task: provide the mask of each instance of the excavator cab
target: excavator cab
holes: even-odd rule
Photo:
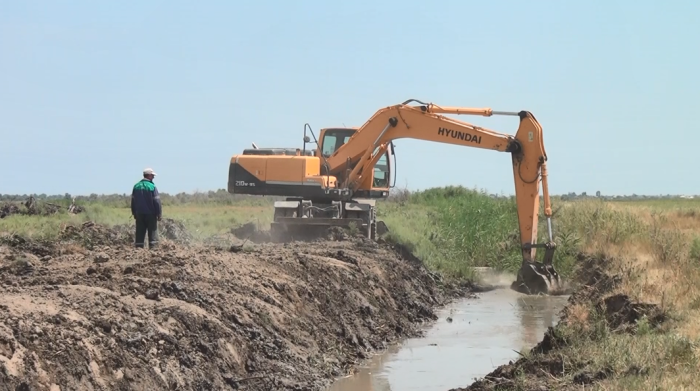
[[[395,186],[395,178],[392,174],[396,163],[396,159],[393,142],[389,144],[386,152],[382,155],[374,166],[371,179],[372,187],[368,190],[359,190],[354,193],[359,198],[363,198],[378,199],[387,198],[389,194],[389,190]],[[358,128],[325,128],[320,130],[320,142],[314,154],[324,160],[330,158],[335,155],[339,148],[346,144],[357,131]],[[347,166],[346,174],[355,167],[355,164]],[[342,184],[345,178],[340,177],[337,181]],[[306,136],[305,143],[310,141]]]

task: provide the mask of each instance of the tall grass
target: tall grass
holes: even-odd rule
[[[483,193],[461,187],[447,187],[428,190],[412,194],[408,200],[414,209],[422,208],[431,222],[423,226],[420,244],[430,242],[431,258],[424,258],[425,262],[437,270],[457,276],[470,276],[472,266],[489,266],[505,270],[517,270],[521,257],[518,249],[517,224],[517,212],[514,203],[508,200],[494,199]]]
[[[668,316],[668,321],[661,328],[651,328],[646,318],[639,319],[632,332],[619,332],[611,328],[604,318],[597,303],[580,303],[569,307],[567,323],[558,330],[568,342],[566,346],[549,354],[568,362],[584,362],[584,368],[563,374],[556,382],[563,388],[573,388],[574,377],[583,371],[594,374],[604,371],[608,376],[598,384],[596,389],[617,390],[696,389],[700,381],[700,327],[696,320],[700,315],[700,205],[695,208],[687,200],[671,201],[604,202],[599,200],[581,200],[564,202],[556,215],[560,244],[566,238],[574,243],[578,251],[598,256],[607,261],[608,272],[621,277],[621,284],[606,296],[623,293],[633,301],[657,304]]]
[[[443,187],[412,193],[403,190],[399,196],[379,204],[380,216],[391,230],[390,238],[410,245],[429,267],[446,274],[461,277],[473,276],[472,268],[476,266],[489,266],[500,270],[513,272],[520,268],[521,256],[516,203],[512,197],[495,198],[482,191],[460,187]],[[663,263],[686,258],[700,261],[700,203],[697,210],[686,200],[679,200],[680,208],[669,201],[610,202],[599,199],[563,201],[553,197],[553,218],[554,240],[557,245],[554,261],[555,268],[564,276],[568,276],[574,267],[576,256],[580,253],[603,255],[631,253],[642,248],[648,250],[648,254]],[[546,240],[546,222],[540,209],[539,242]],[[543,254],[539,250],[538,259]]]
[[[163,217],[178,220],[186,226],[195,239],[205,240],[216,235],[223,235],[229,233],[231,229],[252,221],[261,228],[269,227],[272,217],[272,206],[253,202],[243,202],[239,204],[220,203],[211,201],[207,203],[202,202],[163,204]],[[0,232],[18,233],[27,236],[46,239],[55,239],[65,224],[79,224],[89,220],[106,226],[125,225],[134,225],[134,221],[131,215],[129,204],[123,204],[109,203],[103,204],[98,201],[93,201],[80,205],[85,208],[85,212],[75,215],[67,213],[64,209],[55,214],[47,216],[31,216],[16,214],[0,219]]]
[[[495,198],[482,191],[451,186],[431,189],[410,194],[404,192],[399,200],[392,200],[381,204],[380,210],[385,209],[386,223],[392,231],[393,240],[411,243],[427,265],[436,270],[452,276],[461,277],[473,277],[473,267],[489,267],[513,273],[520,268],[522,256],[517,214],[517,206],[514,199],[505,197]],[[555,230],[555,241],[558,245],[554,261],[555,267],[563,275],[569,274],[580,245],[580,237],[566,229],[558,234]],[[539,243],[547,240],[542,233],[546,231],[544,216],[540,216]],[[542,251],[538,251],[538,259],[542,259]]]

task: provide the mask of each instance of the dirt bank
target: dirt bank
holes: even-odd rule
[[[30,196],[26,201],[21,203],[17,202],[0,202],[0,219],[13,215],[37,215],[46,216],[55,214],[64,209],[64,207],[54,203],[42,201],[37,202],[33,196]],[[68,213],[75,214],[81,213],[84,211],[83,207],[75,204],[75,198],[68,207],[65,208]]]
[[[230,389],[321,390],[375,350],[381,349],[398,339],[418,335],[423,323],[437,319],[432,310],[453,298],[468,294],[469,286],[449,286],[392,247],[359,239],[287,244],[248,244],[244,247],[211,248],[183,246],[165,242],[157,251],[131,249],[129,235],[91,224],[67,229],[59,242],[43,243],[5,236],[0,245],[0,390],[221,390]]]
[[[481,379],[464,388],[457,388],[449,391],[541,390],[577,390],[613,376],[642,376],[644,371],[634,366],[615,371],[599,357],[587,357],[581,354],[583,345],[605,344],[604,340],[614,333],[636,333],[638,329],[638,321],[644,318],[647,325],[652,329],[661,327],[667,319],[667,315],[657,305],[634,302],[627,296],[616,291],[623,277],[610,271],[606,267],[611,264],[610,260],[579,255],[577,271],[571,280],[579,286],[570,297],[557,326],[548,329],[541,342],[534,347],[527,356],[499,367]]]

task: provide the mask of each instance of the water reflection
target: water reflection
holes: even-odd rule
[[[466,385],[488,373],[498,366],[518,357],[517,350],[532,347],[540,341],[547,327],[554,325],[561,309],[565,304],[568,297],[526,296],[507,289],[501,289],[481,294],[479,299],[459,302],[441,311],[439,320],[426,334],[425,338],[411,339],[383,355],[377,356],[354,376],[338,380],[328,391],[350,391],[429,390],[443,391],[452,388]],[[446,321],[447,316],[453,319],[451,323]]]
[[[517,297],[517,316],[520,320],[522,334],[521,340],[525,347],[532,347],[541,341],[543,334],[549,326],[555,326],[559,313],[566,302],[567,298],[546,296],[542,297],[525,296]]]
[[[372,358],[369,363],[359,368],[356,374],[339,380],[328,390],[330,391],[391,391],[391,386],[386,377],[381,371],[394,359],[394,355],[399,352],[401,346],[392,346],[382,354],[377,355]]]

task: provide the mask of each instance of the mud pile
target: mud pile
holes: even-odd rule
[[[13,215],[35,215],[46,216],[56,214],[65,208],[55,203],[38,201],[31,195],[25,202],[21,203],[24,208],[20,207],[20,203],[14,202],[4,202],[0,204],[0,218],[4,218]],[[72,202],[66,209],[67,213],[76,214],[84,212],[84,208],[75,204],[75,198]]]
[[[2,203],[4,204],[0,204],[0,218],[4,218],[11,215],[15,214],[19,214],[22,212],[21,211],[18,205],[14,203]]]
[[[173,219],[165,218],[160,221],[159,226],[159,234],[164,238],[177,243],[182,244],[188,244],[192,242],[193,238],[183,223]],[[133,234],[132,236],[129,238],[133,238]]]
[[[88,249],[92,249],[96,246],[125,245],[133,243],[133,236],[124,226],[117,229],[108,228],[89,221],[78,226],[70,225],[64,227],[59,236],[61,240],[65,243],[69,242],[78,244]]]
[[[165,240],[160,248],[151,251],[131,248],[127,233],[90,224],[66,229],[57,243],[41,243],[14,236],[0,240],[0,390],[221,390],[225,389],[276,390],[323,390],[336,377],[347,374],[359,361],[399,339],[419,335],[424,323],[437,319],[433,309],[455,297],[468,294],[469,287],[449,286],[415,262],[407,261],[391,247],[357,239],[341,241],[250,244],[233,252],[228,249],[178,245]]]
[[[592,304],[594,309],[600,314],[607,327],[614,333],[634,332],[636,321],[646,316],[652,328],[661,326],[667,319],[666,315],[658,305],[634,302],[626,295],[612,293],[621,281],[621,277],[605,269],[611,263],[607,260],[580,255],[578,272],[572,279],[580,285],[570,297],[557,325],[548,329],[543,338],[531,351],[532,355],[499,367],[481,379],[464,388],[457,388],[449,391],[491,391],[507,389],[524,389],[539,390],[562,389],[577,389],[607,378],[611,374],[604,370],[592,372],[587,369],[588,362],[582,357],[572,356],[565,348],[573,343],[572,338],[583,338],[562,331],[569,323],[569,312],[574,304]]]

